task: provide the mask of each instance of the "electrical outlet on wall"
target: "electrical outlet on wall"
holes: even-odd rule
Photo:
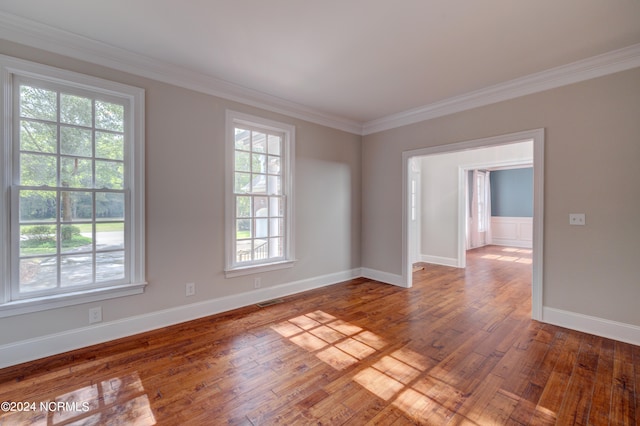
[[[586,223],[585,213],[573,213],[569,215],[569,221],[570,225],[584,226]]]
[[[254,277],[254,289],[258,289],[261,288],[261,277]]]
[[[97,306],[99,307],[90,308],[89,311],[89,322],[90,324],[97,323],[102,321],[102,311],[101,306]]]
[[[195,295],[196,291],[195,287],[195,283],[187,283],[186,286],[186,295],[187,297]]]

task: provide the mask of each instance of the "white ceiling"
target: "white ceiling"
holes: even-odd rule
[[[439,103],[478,90],[640,43],[640,0],[433,0],[121,0],[96,1],[78,0],[0,0],[0,12],[6,17],[27,18],[19,21],[22,27],[37,23],[41,35],[50,27],[85,37],[79,41],[104,43],[104,49],[117,48],[198,76],[211,77],[333,117],[363,124],[421,107]]]

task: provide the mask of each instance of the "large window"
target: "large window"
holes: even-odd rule
[[[292,172],[291,161],[293,150],[294,127],[289,125],[229,111],[227,115],[227,140],[228,164],[227,197],[227,259],[226,272],[228,276],[282,267],[290,266],[293,259],[293,253],[291,232],[292,202]]]
[[[0,304],[0,315],[8,315],[127,294],[140,293],[144,285],[143,252],[143,143],[142,122],[143,92],[138,89],[2,56],[3,99],[5,122],[3,161],[7,171],[3,174],[3,240],[7,242],[3,255],[6,271],[2,276],[5,292]]]

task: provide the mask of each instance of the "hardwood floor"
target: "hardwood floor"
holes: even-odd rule
[[[253,306],[6,369],[0,370],[0,401],[35,403],[22,412],[0,412],[0,425],[32,424],[79,425],[99,424],[144,425],[226,424],[255,425],[291,424],[408,425],[578,424],[611,425],[638,424],[640,419],[640,347],[532,321],[530,295],[531,253],[527,250],[487,247],[469,252],[466,270],[430,265],[414,273],[414,288],[404,289],[360,279],[284,299],[282,303],[263,308]]]

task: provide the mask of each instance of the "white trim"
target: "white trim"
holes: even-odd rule
[[[383,283],[407,288],[408,287],[403,279],[401,275],[394,274],[386,272],[363,267],[361,269],[362,273],[362,277],[373,280]]]
[[[606,319],[548,307],[544,307],[542,321],[551,324],[595,335],[636,345],[640,345],[640,327],[635,325],[623,323]]]
[[[532,237],[533,223],[531,217],[519,217],[491,216],[492,241],[491,244],[493,245],[514,247],[523,248],[532,248]]]
[[[0,305],[0,318],[8,317],[69,306],[122,297],[143,293],[147,283],[143,282],[138,284],[129,284],[117,286],[93,289],[76,293],[69,293],[50,296],[46,296],[34,299],[28,299],[13,301]]]
[[[421,261],[427,263],[445,266],[460,268],[464,268],[464,265],[460,265],[459,259],[453,258],[443,257],[439,256],[427,255],[421,254]]]
[[[536,73],[419,107],[362,123],[322,112],[309,107],[219,79],[215,77],[163,62],[27,19],[0,12],[0,38],[122,71],[193,90],[355,134],[366,135],[518,97],[634,68],[640,67],[640,43],[548,70]]]
[[[544,128],[485,138],[406,151],[402,152],[402,166],[403,170],[402,193],[402,280],[401,285],[405,287],[412,287],[412,266],[408,260],[410,238],[408,234],[408,198],[409,161],[412,157],[446,153],[528,141],[533,140],[534,192],[533,244],[532,291],[532,319],[541,320],[542,316],[543,296],[543,218],[544,208],[543,204],[544,172]],[[458,253],[460,258],[461,247],[464,243],[464,235],[458,237]],[[459,233],[465,231],[459,220]],[[459,196],[459,204],[464,200],[464,196]],[[458,206],[458,211],[464,211],[464,206]]]
[[[246,266],[225,270],[225,278],[230,278],[247,275],[253,274],[257,274],[272,271],[290,268],[294,266],[296,260],[282,261],[264,264],[252,265]]]
[[[125,337],[228,311],[261,302],[339,283],[360,277],[360,268],[311,278],[239,294],[153,312],[141,315],[103,323],[11,343],[0,346],[0,369],[13,365]]]
[[[475,108],[583,81],[638,67],[640,67],[640,44],[636,44],[627,47],[568,64],[525,76],[436,102],[364,123],[362,134],[367,135]]]

